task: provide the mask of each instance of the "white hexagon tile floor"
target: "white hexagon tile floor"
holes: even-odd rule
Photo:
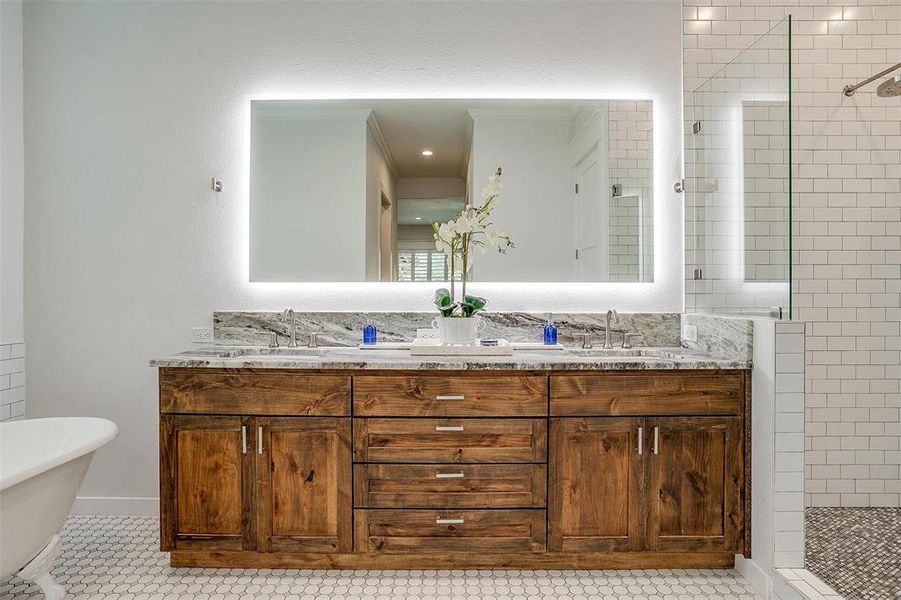
[[[167,565],[167,555],[158,551],[158,518],[145,517],[74,516],[68,520],[63,537],[63,549],[53,573],[58,582],[67,586],[70,598],[121,600],[153,600],[167,598],[194,600],[268,599],[273,600],[391,600],[395,599],[444,600],[522,599],[625,600],[760,600],[749,583],[733,570],[551,571],[467,571],[448,570],[372,571],[325,571],[266,569],[173,569]],[[14,577],[0,582],[0,596],[4,600],[43,598],[37,587]]]

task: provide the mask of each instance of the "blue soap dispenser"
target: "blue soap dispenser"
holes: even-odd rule
[[[377,342],[377,329],[375,325],[373,325],[371,318],[368,318],[366,324],[363,329],[363,345],[375,345]]]
[[[543,330],[543,339],[544,345],[557,345],[558,336],[557,335],[557,327],[553,323],[551,313],[548,313],[547,322]]]

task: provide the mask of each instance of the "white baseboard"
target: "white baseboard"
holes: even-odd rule
[[[159,498],[153,497],[77,497],[71,514],[86,515],[110,515],[133,516],[159,516]]]
[[[771,577],[767,570],[753,560],[744,558],[742,555],[736,555],[735,568],[755,589],[763,598],[769,599],[773,598],[773,582]]]

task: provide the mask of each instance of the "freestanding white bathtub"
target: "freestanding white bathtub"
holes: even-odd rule
[[[113,440],[119,432],[116,424],[106,419],[82,417],[60,417],[13,421],[0,423],[0,579],[17,572],[23,578],[37,583],[49,600],[62,598],[65,594],[64,588],[54,582],[49,573],[58,549],[59,534],[72,507],[79,487],[96,450]]]

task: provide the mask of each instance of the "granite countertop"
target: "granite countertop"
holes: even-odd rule
[[[637,348],[633,350],[616,349],[608,351],[596,348],[588,352],[577,349],[549,350],[516,350],[512,356],[456,357],[430,356],[411,356],[410,350],[390,349],[362,349],[354,347],[334,347],[318,349],[318,354],[310,354],[312,350],[282,348],[274,350],[259,347],[211,345],[170,356],[155,358],[149,362],[152,367],[192,368],[317,369],[406,370],[625,370],[746,369],[751,367],[750,361],[734,358],[729,358],[682,348]]]

